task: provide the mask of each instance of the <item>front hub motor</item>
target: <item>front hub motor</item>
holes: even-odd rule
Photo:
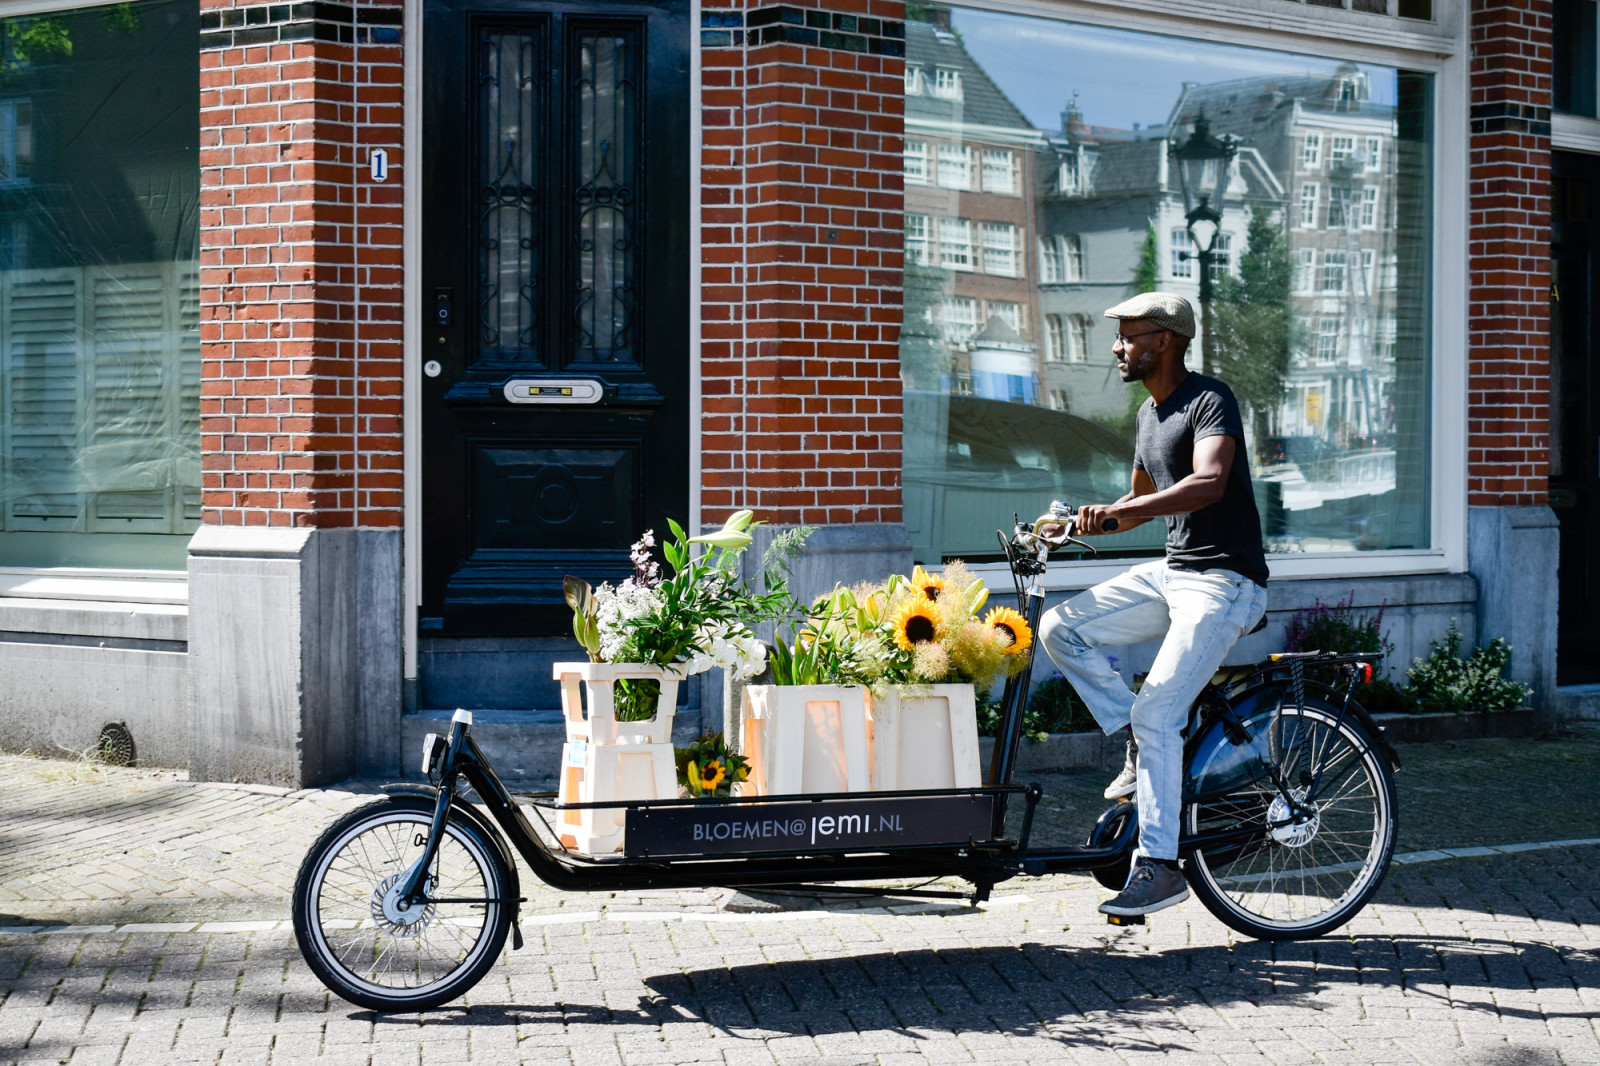
[[[371,901],[371,913],[376,924],[392,936],[407,938],[418,937],[425,932],[433,916],[434,908],[432,904],[418,904],[402,908],[401,903],[401,890],[405,873],[390,876],[380,883],[373,893]]]

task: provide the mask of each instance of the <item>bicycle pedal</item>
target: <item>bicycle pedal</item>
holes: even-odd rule
[[[1126,916],[1109,914],[1105,916],[1108,924],[1116,926],[1142,926],[1146,925],[1146,919],[1144,915],[1138,915]]]

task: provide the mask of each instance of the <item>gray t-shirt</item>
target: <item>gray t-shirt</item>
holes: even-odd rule
[[[1227,384],[1191,371],[1169,397],[1157,407],[1152,397],[1138,408],[1134,466],[1147,472],[1159,492],[1192,474],[1194,443],[1209,436],[1224,434],[1234,437],[1237,445],[1222,499],[1190,514],[1167,517],[1167,560],[1172,567],[1199,572],[1219,568],[1235,571],[1264,586],[1268,580],[1259,516],[1253,494],[1240,412],[1236,399]]]

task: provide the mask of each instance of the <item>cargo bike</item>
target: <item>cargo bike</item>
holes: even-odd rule
[[[421,763],[431,785],[391,785],[386,796],[349,813],[324,832],[303,860],[293,891],[294,926],[303,958],[329,989],[352,1003],[380,1011],[415,1011],[438,1006],[466,993],[499,960],[508,932],[520,950],[519,907],[524,901],[512,848],[540,880],[563,891],[620,891],[714,887],[792,892],[967,896],[981,903],[1001,881],[1073,871],[1088,872],[1108,888],[1121,889],[1138,839],[1136,804],[1118,801],[1099,817],[1082,845],[1037,844],[1031,837],[1042,788],[1013,783],[1028,686],[1026,671],[1007,682],[986,786],[963,789],[654,800],[601,804],[561,804],[554,793],[512,794],[472,737],[472,714],[459,710],[446,737],[429,736]],[[1353,692],[1375,657],[1308,653],[1278,655],[1208,684],[1191,709],[1186,733],[1180,854],[1191,890],[1214,916],[1243,935],[1272,940],[1318,937],[1346,923],[1373,897],[1385,876],[1396,841],[1395,753]],[[1050,552],[1076,544],[1073,509],[1059,503],[1036,523],[1018,521],[1011,536],[1000,535],[1023,615],[1036,631],[1044,601],[1043,577]],[[624,809],[625,849],[614,855],[586,855],[564,846],[548,819],[579,807]],[[871,881],[933,881],[966,880],[971,892],[870,886]]]

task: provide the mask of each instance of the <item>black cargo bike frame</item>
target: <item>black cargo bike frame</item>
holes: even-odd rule
[[[494,961],[508,929],[522,947],[518,910],[524,899],[507,841],[541,881],[563,891],[606,891],[717,887],[841,894],[966,897],[949,889],[856,887],[863,881],[964,879],[975,902],[988,899],[995,885],[1014,877],[1086,870],[1107,886],[1120,887],[1138,839],[1135,804],[1119,801],[1101,815],[1083,845],[1037,844],[1031,839],[1042,788],[1013,783],[1028,687],[1028,670],[1007,681],[987,784],[978,788],[561,804],[554,793],[512,794],[473,738],[471,713],[458,711],[448,735],[427,740],[422,765],[432,785],[391,785],[388,797],[345,817],[314,845],[296,881],[294,914],[302,951],[323,982],[349,1000],[382,1009],[421,1009],[464,993]],[[1188,878],[1208,910],[1247,935],[1276,939],[1317,936],[1347,921],[1377,891],[1394,844],[1393,751],[1352,692],[1374,656],[1277,655],[1233,678],[1208,684],[1191,711],[1185,746],[1185,816],[1179,842]],[[1037,632],[1048,553],[1076,541],[1073,510],[1059,503],[1037,523],[1017,522],[1011,537],[1001,536],[1023,615]],[[626,850],[616,855],[587,855],[564,847],[546,814],[624,810]],[[362,977],[362,961],[412,949],[446,920],[477,932],[466,948],[445,950],[434,981],[419,963],[411,976]],[[461,852],[465,889],[450,886],[440,851]],[[329,919],[340,891],[352,919]],[[376,829],[388,850],[367,847]],[[338,865],[360,843],[362,859]]]

